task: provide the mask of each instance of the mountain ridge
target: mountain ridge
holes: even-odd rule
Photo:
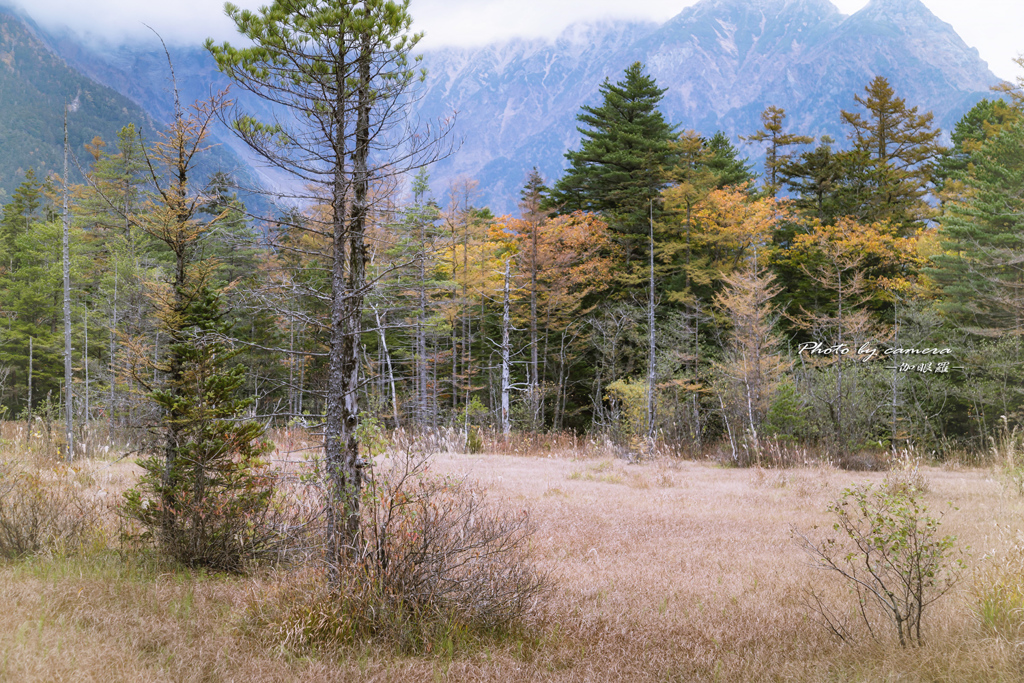
[[[937,18],[918,0],[873,0],[857,12],[846,16],[827,0],[701,0],[664,22],[624,21],[576,22],[552,39],[515,38],[478,47],[445,47],[422,52],[429,77],[418,94],[413,114],[422,121],[443,119],[458,111],[454,133],[462,143],[457,153],[431,167],[433,193],[442,198],[447,183],[464,176],[480,181],[478,201],[499,212],[512,212],[527,174],[535,165],[550,182],[567,166],[563,154],[580,143],[575,116],[583,104],[598,104],[600,83],[619,80],[627,65],[641,60],[666,93],[661,109],[669,121],[707,136],[723,129],[734,142],[760,128],[759,113],[768,105],[781,106],[788,112],[787,129],[796,133],[845,139],[839,111],[857,107],[853,99],[875,75],[885,76],[908,105],[934,112],[937,123],[947,130],[998,81],[973,47],[967,46],[950,25]],[[55,50],[82,70],[143,102],[160,119],[157,84],[167,59],[151,47],[119,46],[100,54],[66,37],[56,41]],[[170,47],[185,101],[227,83],[200,48]],[[261,113],[270,112],[261,102],[240,96],[244,105]],[[740,152],[757,160],[763,150],[742,144]],[[222,130],[220,140],[241,154],[244,150]],[[264,181],[279,185],[287,180],[264,173]]]
[[[68,105],[68,145],[77,153],[98,135],[108,141],[116,139],[116,131],[126,123],[147,121],[145,111],[120,93],[85,76],[71,67],[53,51],[45,39],[45,32],[19,13],[0,5],[0,142],[4,151],[0,156],[0,197],[10,193],[20,184],[29,168],[33,168],[40,179],[63,168],[62,156],[64,107]],[[79,176],[73,165],[70,173],[73,178]]]

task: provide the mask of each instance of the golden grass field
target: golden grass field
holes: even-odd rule
[[[993,627],[978,616],[983,596],[998,584],[1012,606],[1020,603],[1024,580],[1018,537],[1024,502],[994,469],[921,468],[928,490],[925,498],[933,515],[953,504],[943,518],[941,532],[956,535],[969,566],[962,581],[925,613],[924,647],[903,649],[892,641],[841,644],[817,622],[802,600],[808,586],[833,586],[792,540],[791,529],[831,524],[824,508],[848,485],[883,481],[884,473],[844,472],[825,465],[776,470],[726,468],[707,462],[665,460],[632,465],[619,460],[574,458],[571,452],[549,457],[444,454],[433,457],[432,471],[465,475],[485,486],[491,499],[530,510],[536,527],[532,552],[548,578],[548,591],[522,633],[454,651],[443,647],[422,656],[400,656],[375,643],[311,653],[286,651],[252,628],[252,604],[273,598],[275,587],[295,579],[285,571],[266,571],[253,577],[210,575],[165,566],[148,555],[97,547],[72,556],[46,555],[0,564],[0,681],[1001,681],[1024,680],[1024,618],[1010,610]],[[73,472],[52,464],[43,465],[92,496],[115,502],[137,474],[127,459],[76,462]]]

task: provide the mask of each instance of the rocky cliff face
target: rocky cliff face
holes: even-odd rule
[[[998,81],[974,49],[967,46],[949,25],[939,20],[918,0],[874,0],[856,14],[844,17],[828,0],[702,0],[660,26],[639,24],[572,26],[553,43],[518,41],[472,50],[440,50],[425,55],[431,75],[422,110],[436,115],[445,105],[459,112],[456,133],[464,140],[458,155],[438,165],[432,175],[442,181],[459,174],[480,179],[484,197],[497,211],[511,211],[526,174],[534,164],[551,180],[564,169],[563,151],[579,144],[574,120],[581,104],[598,102],[598,85],[606,78],[616,81],[631,61],[642,60],[666,92],[662,108],[668,120],[706,135],[722,129],[735,140],[760,128],[759,113],[768,105],[782,106],[788,113],[787,125],[796,133],[845,139],[839,111],[856,107],[853,99],[876,74],[886,76],[898,94],[923,111],[933,111],[940,126],[947,130]],[[757,160],[762,150],[741,145],[739,149]]]
[[[98,135],[109,144],[115,142],[118,130],[127,123],[135,123],[147,140],[154,140],[157,131],[173,119],[175,84],[184,107],[228,87],[229,83],[202,46],[169,48],[176,78],[171,79],[168,57],[156,36],[148,44],[98,47],[84,45],[69,32],[46,32],[26,18],[0,6],[0,57],[7,43],[16,46],[12,49],[34,55],[32,62],[20,57],[18,70],[0,70],[0,151],[0,188],[9,191],[22,181],[23,171],[30,166],[43,173],[60,169],[61,106],[66,93],[84,92],[83,109],[69,118],[69,136],[73,154],[83,155],[82,145]],[[201,184],[212,172],[229,172],[245,186],[286,186],[292,178],[265,172],[231,132],[218,126],[210,139],[211,147],[198,162],[193,180]],[[258,194],[242,193],[253,210],[269,210],[269,205]],[[270,111],[257,99],[246,101],[261,115]],[[17,102],[22,104],[19,116],[7,114]],[[45,120],[45,124],[32,124],[37,120]]]
[[[662,108],[667,120],[706,135],[723,130],[734,140],[759,128],[759,113],[768,105],[782,106],[788,113],[787,126],[795,133],[846,139],[838,111],[855,108],[854,98],[876,74],[887,77],[897,93],[922,111],[933,111],[940,126],[947,130],[998,81],[973,48],[966,46],[951,27],[938,19],[918,0],[873,0],[853,16],[842,15],[828,0],[702,0],[665,23],[609,22],[571,25],[556,40],[514,40],[478,48],[434,50],[424,54],[429,75],[415,104],[415,116],[424,124],[457,113],[454,134],[459,145],[453,154],[431,168],[431,185],[440,199],[451,181],[462,176],[480,180],[479,201],[499,213],[513,211],[527,172],[536,165],[549,181],[559,176],[565,166],[564,152],[580,142],[575,119],[581,105],[598,103],[598,86],[607,78],[615,82],[632,61],[642,61],[666,92]],[[160,50],[123,46],[103,52],[89,51],[65,36],[51,41],[54,50],[95,79],[131,97],[162,119],[169,101],[164,56]],[[225,83],[208,56],[197,48],[173,51],[177,76],[185,102]],[[741,151],[757,161],[763,151],[740,144]],[[281,184],[287,180],[263,174],[264,183]],[[261,103],[245,100],[245,105],[259,110]],[[227,133],[221,138],[240,151]]]

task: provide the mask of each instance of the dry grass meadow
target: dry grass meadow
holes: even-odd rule
[[[0,564],[0,681],[29,681],[1001,681],[1024,680],[1024,616],[1024,558],[1017,546],[1024,499],[994,468],[921,468],[932,514],[954,505],[943,517],[941,532],[955,534],[969,566],[962,581],[925,614],[924,647],[903,649],[890,640],[841,644],[816,621],[803,600],[809,586],[831,591],[838,601],[845,591],[812,565],[792,538],[791,530],[830,524],[825,508],[845,487],[867,481],[882,483],[884,473],[846,472],[825,465],[773,470],[724,468],[713,463],[664,459],[638,464],[565,452],[547,456],[441,454],[434,457],[431,470],[474,478],[505,505],[530,509],[536,528],[531,551],[548,578],[548,591],[518,632],[467,646],[442,643],[420,656],[402,656],[375,642],[312,652],[291,652],[254,627],[252,615],[262,601],[274,600],[295,577],[286,570],[267,570],[249,578],[206,574],[165,565],[150,554],[120,547],[111,505],[134,480],[136,469],[127,459],[80,460],[72,469],[39,459],[35,466],[54,482],[73,487],[100,508],[107,532],[76,553],[47,552]],[[7,440],[0,459],[33,457]]]

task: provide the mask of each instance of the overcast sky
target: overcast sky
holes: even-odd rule
[[[516,36],[553,37],[573,21],[608,18],[626,18],[665,21],[697,0],[492,0],[410,0],[414,27],[425,32],[424,47],[447,45],[475,45]],[[144,3],[134,0],[32,0],[30,14],[35,20],[48,26],[65,25],[88,37],[118,41],[128,37],[151,39],[151,34],[141,24],[149,24],[169,41],[199,43],[210,35],[218,41],[234,37],[233,27],[223,14],[223,2],[219,0],[168,0]],[[925,4],[941,19],[951,24],[968,45],[977,47],[995,75],[1013,80],[1024,72],[1011,61],[1024,50],[1024,4],[1021,0],[924,0]],[[866,5],[866,0],[832,0],[847,15]],[[234,0],[237,5],[254,9],[269,0]],[[26,0],[13,0],[17,5],[28,6]]]

